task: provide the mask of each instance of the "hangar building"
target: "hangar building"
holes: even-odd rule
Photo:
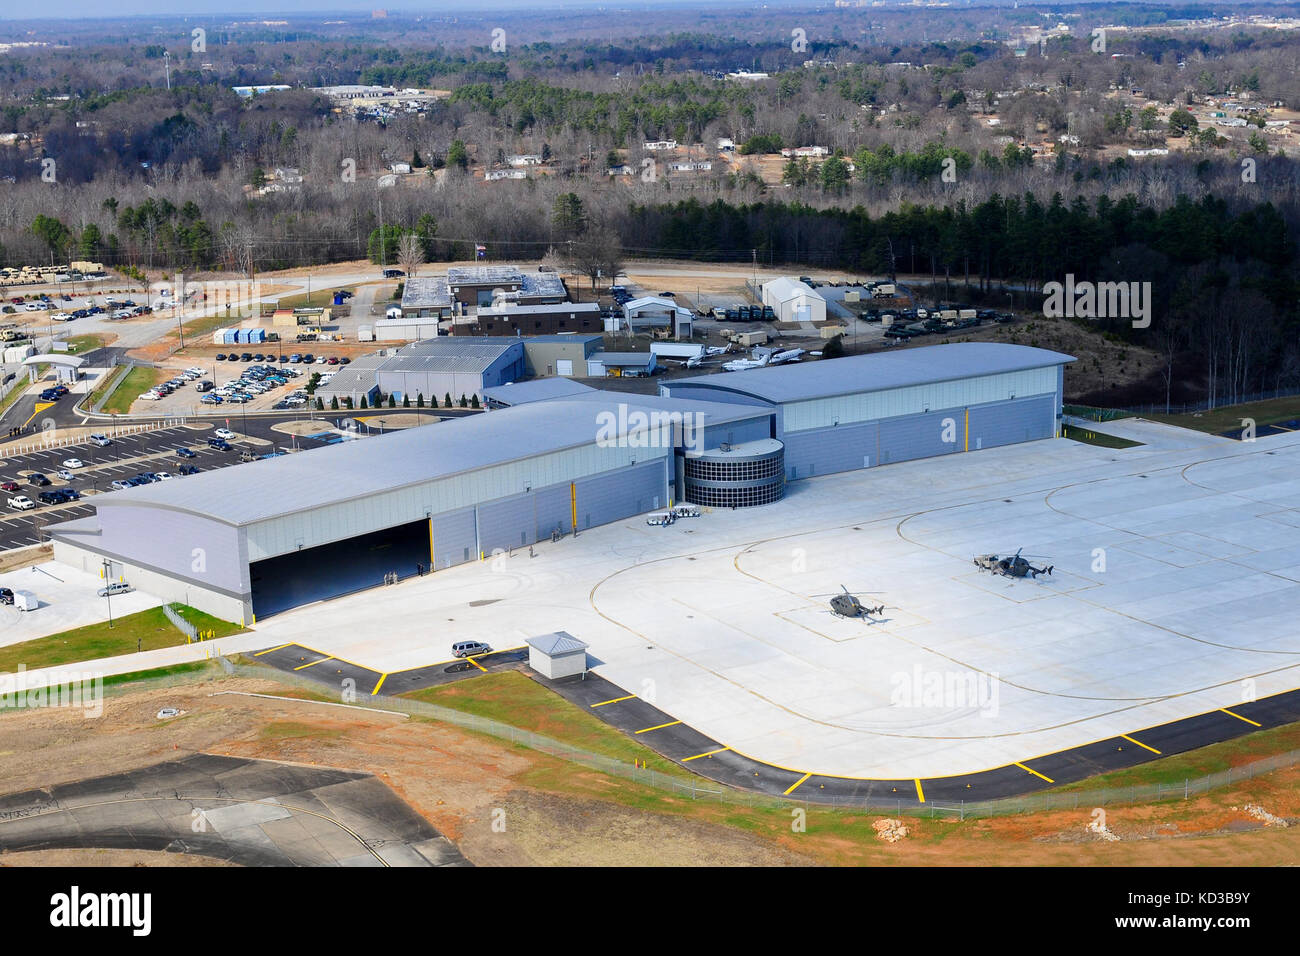
[[[669,397],[762,405],[775,411],[775,437],[784,443],[784,466],[788,480],[1057,436],[1063,397],[1063,369],[1074,357],[1047,350],[995,343],[967,342],[841,358],[833,360],[675,379],[660,383],[660,393]]]
[[[444,336],[427,339],[391,350],[385,354],[361,357],[317,389],[316,394],[328,403],[335,395],[341,400],[350,396],[356,405],[363,394],[372,405],[378,396],[393,395],[400,404],[408,395],[414,404],[422,394],[427,402],[441,400],[449,393],[456,402],[461,396],[482,398],[484,389],[523,377],[526,373],[525,350],[520,340]]]
[[[783,497],[787,480],[1055,436],[1067,355],[1023,346],[962,343],[773,368],[684,378],[662,383],[658,397],[609,392],[557,378],[490,388],[494,411],[97,496],[95,515],[49,527],[57,560],[94,574],[109,559],[115,575],[166,601],[181,601],[227,620],[244,621],[381,583],[386,572],[415,573],[417,563],[438,570],[553,537],[621,520],[683,500],[719,507],[757,506]]]
[[[769,434],[771,412],[753,406],[588,392],[570,395],[207,472],[177,481],[152,484],[96,497],[97,514],[51,527],[56,560],[96,574],[106,558],[131,585],[169,601],[180,601],[227,620],[245,622],[296,606],[379,584],[386,573],[415,574],[417,563],[436,570],[643,513],[675,503],[685,448],[713,448],[740,433]]]

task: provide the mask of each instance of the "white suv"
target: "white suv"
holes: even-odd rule
[[[24,495],[17,495],[8,499],[7,503],[9,507],[15,510],[31,510],[37,507],[36,503]]]
[[[232,431],[226,428],[217,428],[214,433],[215,437],[225,440],[233,439],[235,435]]]

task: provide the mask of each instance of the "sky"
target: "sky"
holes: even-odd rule
[[[434,13],[481,12],[485,9],[627,5],[616,0],[487,0],[483,3],[472,0],[324,0],[107,0],[45,0],[35,5],[27,0],[0,0],[0,19],[28,19],[33,17],[90,18],[169,15],[174,16],[223,13],[266,16],[281,14],[334,12],[367,13],[372,9],[381,8],[391,11],[416,11]],[[684,5],[701,5],[706,0],[657,0]]]

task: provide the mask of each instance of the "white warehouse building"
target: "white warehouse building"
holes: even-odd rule
[[[791,322],[824,322],[826,318],[826,301],[821,295],[805,283],[796,279],[782,277],[763,284],[761,291],[763,305],[771,307],[775,313],[778,321]]]

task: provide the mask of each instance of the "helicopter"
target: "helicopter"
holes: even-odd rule
[[[849,618],[862,618],[866,619],[873,615],[880,616],[884,611],[884,605],[873,607],[863,605],[856,596],[847,591],[847,587],[842,585],[843,593],[832,596],[830,603],[832,613],[838,616]]]
[[[1025,577],[1036,578],[1040,575],[1051,575],[1054,567],[1052,564],[1045,567],[1035,567],[1026,559],[1020,556],[1023,549],[1019,549],[1014,556],[1006,557],[999,557],[996,553],[974,557],[974,564],[980,569],[1010,577],[1024,578]]]

